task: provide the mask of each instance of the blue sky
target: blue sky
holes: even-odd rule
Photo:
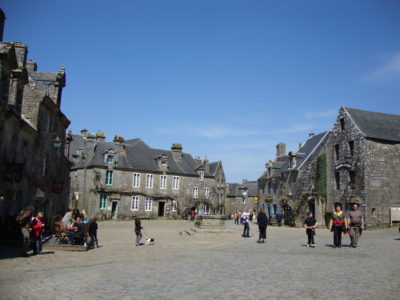
[[[102,129],[110,141],[115,135],[122,135],[127,139],[139,137],[152,147],[167,149],[175,142],[183,143],[184,151],[211,161],[222,160],[228,182],[239,182],[244,178],[255,180],[263,173],[265,162],[275,157],[275,144],[285,141],[288,150],[297,150],[299,142],[306,140],[310,132],[317,133],[331,129],[341,105],[368,110],[400,114],[400,1],[375,0],[347,1],[290,1],[184,0],[110,1],[0,0],[0,7],[6,12],[5,41],[19,41],[29,45],[29,57],[38,63],[39,71],[56,72],[62,64],[66,67],[67,85],[63,93],[62,110],[72,122],[70,129],[75,133],[86,127],[91,133]]]

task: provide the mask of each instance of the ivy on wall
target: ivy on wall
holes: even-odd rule
[[[319,199],[323,201],[327,199],[327,170],[326,153],[322,153],[318,158],[317,160],[316,173],[316,193]]]

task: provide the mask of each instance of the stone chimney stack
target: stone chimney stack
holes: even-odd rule
[[[209,171],[209,161],[207,157],[205,157],[203,162],[204,170],[204,171],[208,173]]]
[[[26,65],[27,57],[28,53],[28,49],[27,45],[18,42],[14,42],[13,44],[15,49],[17,59],[18,67],[20,68],[24,68]]]
[[[37,70],[37,63],[35,61],[29,60],[26,63],[26,67],[28,72],[36,72]]]
[[[200,165],[202,162],[201,158],[198,156],[197,155],[194,159],[196,162],[197,163]]]
[[[104,132],[100,131],[97,131],[96,136],[96,142],[104,142],[106,137],[105,136]]]
[[[125,147],[125,142],[123,137],[122,136],[118,136],[116,134],[113,141],[116,146],[117,150],[121,152],[124,151]]]
[[[177,161],[181,161],[183,157],[183,153],[182,152],[183,148],[181,144],[179,143],[174,143],[171,148],[173,157],[173,159]]]
[[[286,144],[284,143],[278,143],[276,147],[277,148],[276,157],[277,158],[278,158],[282,157],[286,155]]]
[[[96,142],[96,136],[93,134],[91,133],[87,135],[87,144],[88,156],[87,161],[90,162],[94,155],[94,150]]]
[[[81,130],[81,135],[85,140],[87,137],[87,128],[86,130],[85,128]]]

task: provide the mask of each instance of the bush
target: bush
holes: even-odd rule
[[[202,222],[201,220],[195,220],[194,225],[196,227],[200,227],[200,226]]]

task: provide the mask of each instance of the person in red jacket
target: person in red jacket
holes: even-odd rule
[[[44,228],[45,224],[42,222],[43,216],[43,212],[38,212],[40,213],[37,213],[36,217],[32,218],[31,226],[32,230],[33,239],[34,243],[33,252],[34,255],[43,253],[42,252],[42,239],[44,232]]]

